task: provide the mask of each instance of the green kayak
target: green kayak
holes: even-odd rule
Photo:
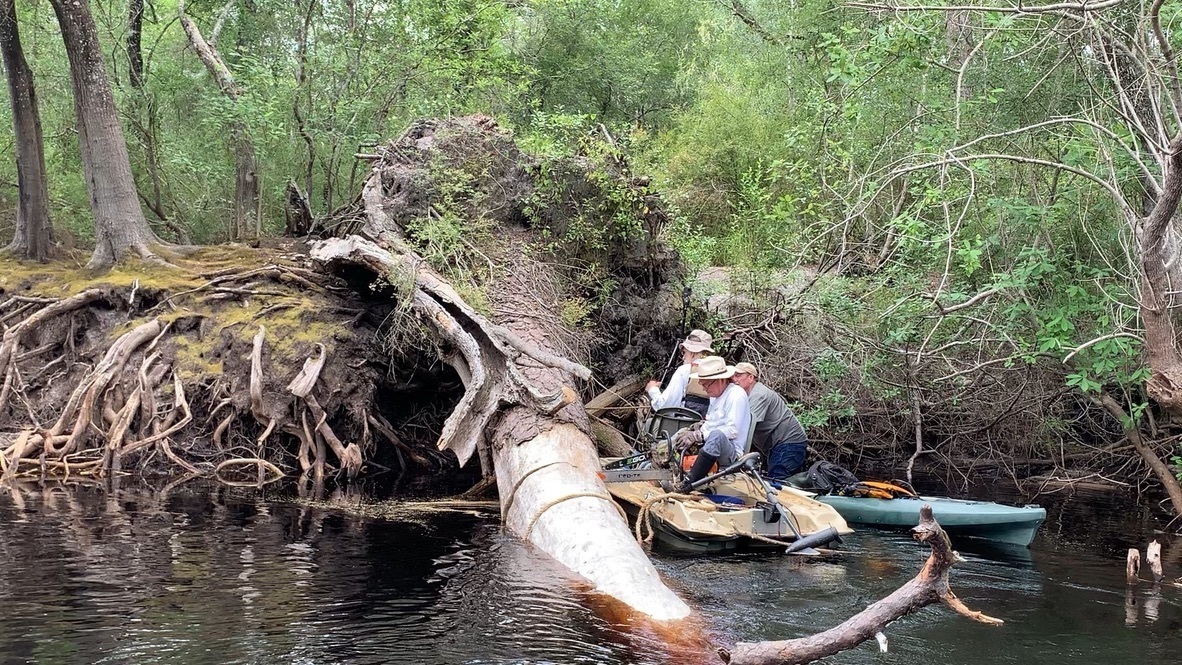
[[[1010,506],[991,502],[963,500],[939,497],[914,497],[887,499],[830,495],[816,495],[814,499],[832,506],[848,523],[885,527],[912,527],[918,523],[920,507],[926,503],[931,505],[935,519],[950,535],[973,537],[1026,546],[1031,543],[1039,527],[1046,517],[1046,510],[1036,505]]]

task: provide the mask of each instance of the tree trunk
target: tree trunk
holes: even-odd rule
[[[1168,256],[1167,243],[1170,225],[1182,197],[1182,134],[1178,134],[1171,143],[1164,171],[1163,186],[1150,214],[1144,221],[1138,235],[1142,276],[1140,287],[1140,312],[1145,329],[1145,341],[1151,374],[1147,384],[1148,393],[1156,402],[1176,417],[1182,417],[1182,353],[1179,349],[1172,305],[1173,297],[1167,265]]]
[[[1182,515],[1182,487],[1172,471],[1161,459],[1153,449],[1144,441],[1138,424],[1130,421],[1130,417],[1121,405],[1110,395],[1104,394],[1099,397],[1099,405],[1121,423],[1127,438],[1141,457],[1158,478],[1167,491],[1176,515]]]
[[[255,149],[246,129],[242,123],[236,122],[231,132],[234,144],[235,162],[235,201],[234,220],[230,233],[231,239],[240,239],[248,235],[251,229],[257,228],[260,221],[257,216],[260,199],[260,188],[258,178],[258,164]]]
[[[95,221],[96,245],[89,264],[90,269],[108,267],[132,252],[147,260],[159,261],[152,248],[160,243],[147,223],[139,204],[130,165],[129,153],[108,79],[95,25],[89,9],[88,0],[50,0],[62,31],[70,68],[82,164]]]
[[[141,43],[143,14],[144,10],[143,0],[129,0],[128,7],[128,23],[127,46],[130,85],[136,89],[143,88],[143,61]]]
[[[46,261],[51,253],[53,237],[48,205],[48,197],[42,133],[32,72],[24,57],[20,40],[14,0],[0,0],[0,46],[7,78],[13,118],[17,172],[18,198],[15,235],[8,249],[20,257],[40,261]]]
[[[255,148],[245,125],[236,121],[230,130],[235,158],[235,210],[229,233],[231,240],[242,238],[250,228],[258,229],[260,224],[260,189],[259,166]],[[241,97],[241,91],[233,75],[212,43],[207,42],[196,24],[185,12],[185,0],[179,0],[178,5],[178,15],[189,42],[223,94],[235,102]]]
[[[438,445],[441,450],[452,450],[463,465],[479,450],[488,450],[490,434],[505,523],[509,531],[539,547],[591,583],[595,589],[652,618],[664,621],[689,617],[690,608],[662,583],[655,569],[633,537],[597,473],[599,466],[594,446],[587,434],[586,413],[570,385],[576,377],[586,379],[590,371],[537,345],[526,330],[504,328],[475,311],[390,229],[394,228],[382,213],[381,172],[377,172],[362,191],[371,228],[386,229],[381,242],[393,252],[357,236],[323,241],[314,246],[310,255],[330,268],[343,264],[361,265],[391,284],[411,284],[402,297],[423,324],[436,333],[440,349],[448,349],[443,359],[457,371],[465,386],[465,394],[445,423]]]
[[[188,233],[178,222],[169,218],[164,209],[163,194],[158,153],[158,112],[155,99],[146,86],[146,74],[143,61],[141,40],[144,9],[143,0],[130,0],[128,7],[128,31],[127,44],[130,86],[138,93],[132,96],[137,118],[134,124],[144,148],[144,161],[151,187],[150,196],[140,194],[145,206],[158,217],[159,221],[175,233],[177,242],[187,246],[192,243]]]

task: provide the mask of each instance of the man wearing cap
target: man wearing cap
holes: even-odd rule
[[[807,436],[805,430],[789,407],[783,397],[758,380],[758,371],[751,363],[741,362],[736,365],[733,381],[748,394],[753,429],[752,448],[762,455],[768,471],[768,478],[783,479],[797,472],[804,464],[807,448]]]
[[[700,428],[680,430],[674,442],[684,447],[700,442],[701,448],[684,485],[677,487],[678,491],[687,491],[689,485],[706,476],[709,470],[716,462],[722,467],[732,464],[743,454],[750,423],[750,413],[747,394],[740,386],[732,383],[731,378],[735,372],[735,367],[727,365],[724,359],[718,356],[708,356],[700,359],[696,371],[690,375],[699,381],[710,398],[709,406],[705,419]]]
[[[675,371],[664,391],[660,390],[658,381],[651,381],[645,386],[653,410],[669,407],[683,407],[695,410],[700,416],[705,416],[709,403],[709,398],[699,381],[690,377],[699,360],[707,353],[711,352],[712,336],[701,330],[693,330],[681,344],[683,364]]]

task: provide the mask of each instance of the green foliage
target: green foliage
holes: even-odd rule
[[[956,35],[941,12],[880,15],[827,2],[749,2],[745,17],[725,3],[686,3],[669,0],[541,0],[525,4],[477,0],[407,0],[401,3],[261,0],[235,5],[217,42],[241,93],[235,100],[220,92],[174,20],[175,2],[164,0],[144,20],[147,88],[132,89],[126,74],[126,21],[121,4],[93,3],[141,195],[199,242],[223,240],[234,209],[233,131],[241,131],[257,147],[267,231],[282,228],[282,193],[289,178],[308,189],[315,213],[326,213],[353,199],[368,168],[352,156],[423,116],[484,112],[515,130],[521,146],[539,158],[538,186],[526,206],[530,223],[548,234],[552,249],[578,265],[579,292],[559,312],[567,323],[582,326],[611,290],[611,248],[658,235],[675,246],[692,270],[719,264],[741,269],[766,285],[793,268],[819,275],[806,300],[845,345],[833,343],[805,364],[818,384],[799,412],[813,426],[838,423],[864,395],[895,404],[909,397],[896,380],[908,360],[940,348],[949,364],[922,377],[953,393],[972,384],[959,363],[996,361],[999,368],[1043,368],[1086,397],[1119,389],[1134,403],[1145,403],[1145,349],[1137,336],[1136,259],[1120,249],[1134,243],[1109,192],[1088,179],[1031,163],[1046,159],[1109,178],[1132,199],[1143,190],[1140,169],[1109,137],[1137,145],[1141,140],[1111,112],[1110,88],[1073,38],[1049,46],[1012,15],[973,14],[973,35]],[[37,77],[55,225],[78,244],[92,241],[88,194],[81,173],[65,52],[48,3],[19,3],[22,37]],[[478,304],[487,261],[476,249],[487,230],[472,212],[481,206],[489,163],[437,164],[428,213],[408,223],[408,233],[431,263],[467,287]],[[632,183],[637,173],[650,174],[668,205],[664,228],[647,222],[646,198]],[[947,160],[950,148],[980,138],[980,153],[1009,153],[1021,160]],[[193,0],[186,8],[208,36],[221,11],[222,2]],[[11,142],[0,144],[0,188],[15,181]],[[1167,2],[1161,17],[1176,42],[1181,8]],[[1046,122],[1084,111],[1110,135],[1087,125]],[[12,220],[15,195],[2,193],[0,220]],[[958,63],[979,40],[980,46],[961,76]],[[304,61],[296,57],[305,21],[308,27]],[[0,104],[0,122],[11,124],[10,108]],[[966,307],[940,317],[937,307]],[[1038,131],[1006,133],[1036,123]]]
[[[809,405],[794,402],[789,405],[803,426],[807,429],[812,428],[833,427],[840,431],[845,431],[849,425],[848,420],[857,414],[851,398],[839,390],[835,389],[825,393],[817,400]]]
[[[639,239],[646,233],[641,219],[649,212],[638,188],[632,186],[627,171],[621,168],[622,155],[619,148],[607,142],[581,134],[574,138],[576,154],[553,154],[540,162],[533,192],[526,202],[524,211],[534,225],[543,229],[550,239],[552,251],[594,262],[603,260],[611,246]]]
[[[678,3],[662,0],[545,0],[524,5],[508,35],[508,42],[528,75],[524,84],[537,116],[519,115],[523,125],[555,113],[586,114],[610,125],[657,125],[692,99],[692,90],[679,79],[684,67],[698,56],[700,7],[693,3]]]
[[[843,378],[849,374],[850,368],[842,358],[842,354],[836,350],[830,348],[823,351],[816,356],[812,364],[812,368],[818,379],[823,381]]]

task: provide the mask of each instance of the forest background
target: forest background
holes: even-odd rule
[[[369,166],[357,158],[419,118],[484,113],[512,130],[522,148],[543,158],[576,155],[620,163],[650,178],[672,212],[661,230],[613,225],[588,214],[562,241],[593,246],[610,234],[660,233],[690,266],[684,284],[694,295],[688,322],[725,336],[728,350],[764,368],[768,382],[789,397],[822,455],[856,464],[868,457],[898,466],[933,463],[960,481],[984,470],[1019,479],[1108,479],[1166,487],[1181,511],[1182,493],[1175,480],[1179,399],[1171,379],[1182,366],[1174,326],[1175,231],[1181,98],[1171,44],[1182,38],[1182,7],[1108,0],[1089,4],[895,7],[865,3],[626,0],[441,1],[267,0],[90,2],[143,208],[159,238],[202,244],[284,235],[291,185],[305,193],[313,214],[326,220],[355,199]],[[54,233],[59,251],[94,245],[95,228],[81,162],[67,54],[50,1],[17,2],[21,39],[37,88]],[[442,214],[409,230],[426,257],[444,263],[467,231],[464,220]],[[13,235],[17,207],[15,141],[0,138],[0,239]],[[561,314],[570,325],[593,325],[588,313],[606,305],[590,287]],[[11,106],[2,105],[0,123],[12,127]]]

